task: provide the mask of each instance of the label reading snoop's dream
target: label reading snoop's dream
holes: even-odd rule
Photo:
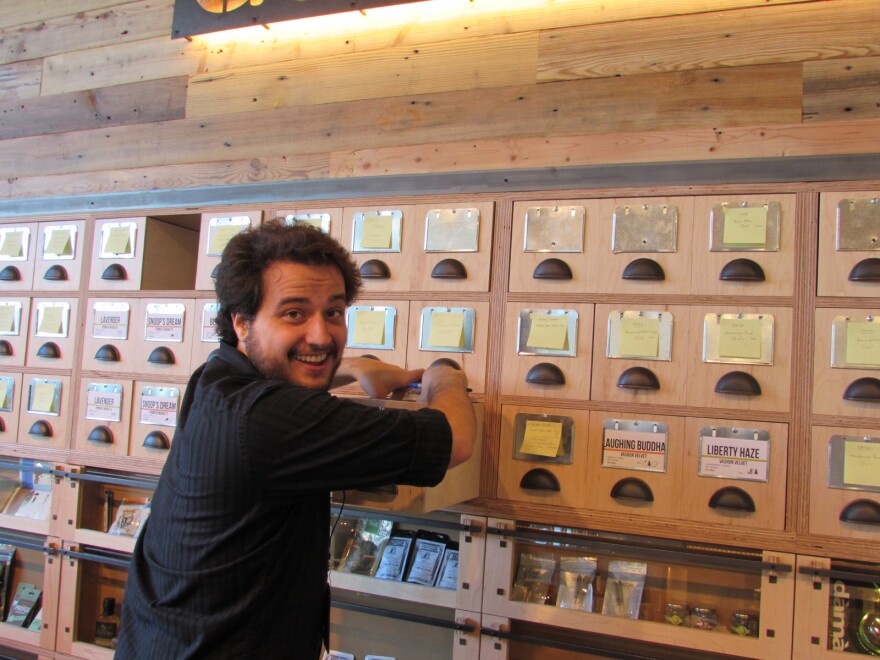
[[[603,444],[602,467],[609,468],[622,468],[636,470],[658,472],[666,472],[667,456],[667,433],[662,433],[605,428],[604,433]]]
[[[182,312],[178,314],[160,313],[148,313],[146,318],[145,339],[149,341],[164,341],[183,342],[183,332],[184,316]]]
[[[699,476],[720,477],[731,479],[767,482],[768,478],[769,454],[769,440],[729,438],[709,436],[700,436],[700,453]]]
[[[166,397],[160,396],[142,395],[139,422],[145,424],[168,426],[172,427],[176,426],[176,422],[178,407],[178,401],[177,397]]]

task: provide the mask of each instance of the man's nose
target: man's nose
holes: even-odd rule
[[[313,345],[324,346],[328,345],[332,340],[328,328],[326,319],[322,315],[316,314],[309,319],[306,330],[306,342]]]

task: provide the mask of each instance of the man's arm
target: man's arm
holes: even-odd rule
[[[476,437],[476,418],[472,403],[467,393],[467,378],[463,371],[443,364],[425,369],[421,380],[422,386],[419,400],[426,403],[428,407],[438,410],[445,415],[452,431],[453,443],[449,467],[453,467],[467,460],[472,455]]]
[[[361,357],[344,357],[331,385],[330,389],[357,382],[371,398],[384,399],[395,390],[399,389],[420,381],[423,373],[424,369],[405,370],[399,367],[373,359]]]

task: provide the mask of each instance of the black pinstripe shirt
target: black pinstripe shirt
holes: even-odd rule
[[[366,407],[321,391],[263,379],[245,355],[225,344],[190,378],[174,439],[152,503],[152,511],[134,550],[122,611],[118,659],[236,658],[312,660],[317,657],[326,622],[328,591],[326,582],[329,544],[329,491],[394,483],[433,486],[443,478],[451,450],[451,432],[444,415],[431,409],[412,411]]]

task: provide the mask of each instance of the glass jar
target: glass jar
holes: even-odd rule
[[[687,625],[689,618],[690,610],[687,604],[669,602],[665,606],[665,621],[670,624],[678,626],[683,625]]]
[[[757,636],[759,631],[758,622],[758,613],[750,611],[736,611],[731,616],[730,631],[738,636]]]
[[[691,617],[691,626],[695,628],[706,630],[712,630],[716,628],[718,624],[718,617],[717,612],[714,608],[702,607],[694,607]]]

